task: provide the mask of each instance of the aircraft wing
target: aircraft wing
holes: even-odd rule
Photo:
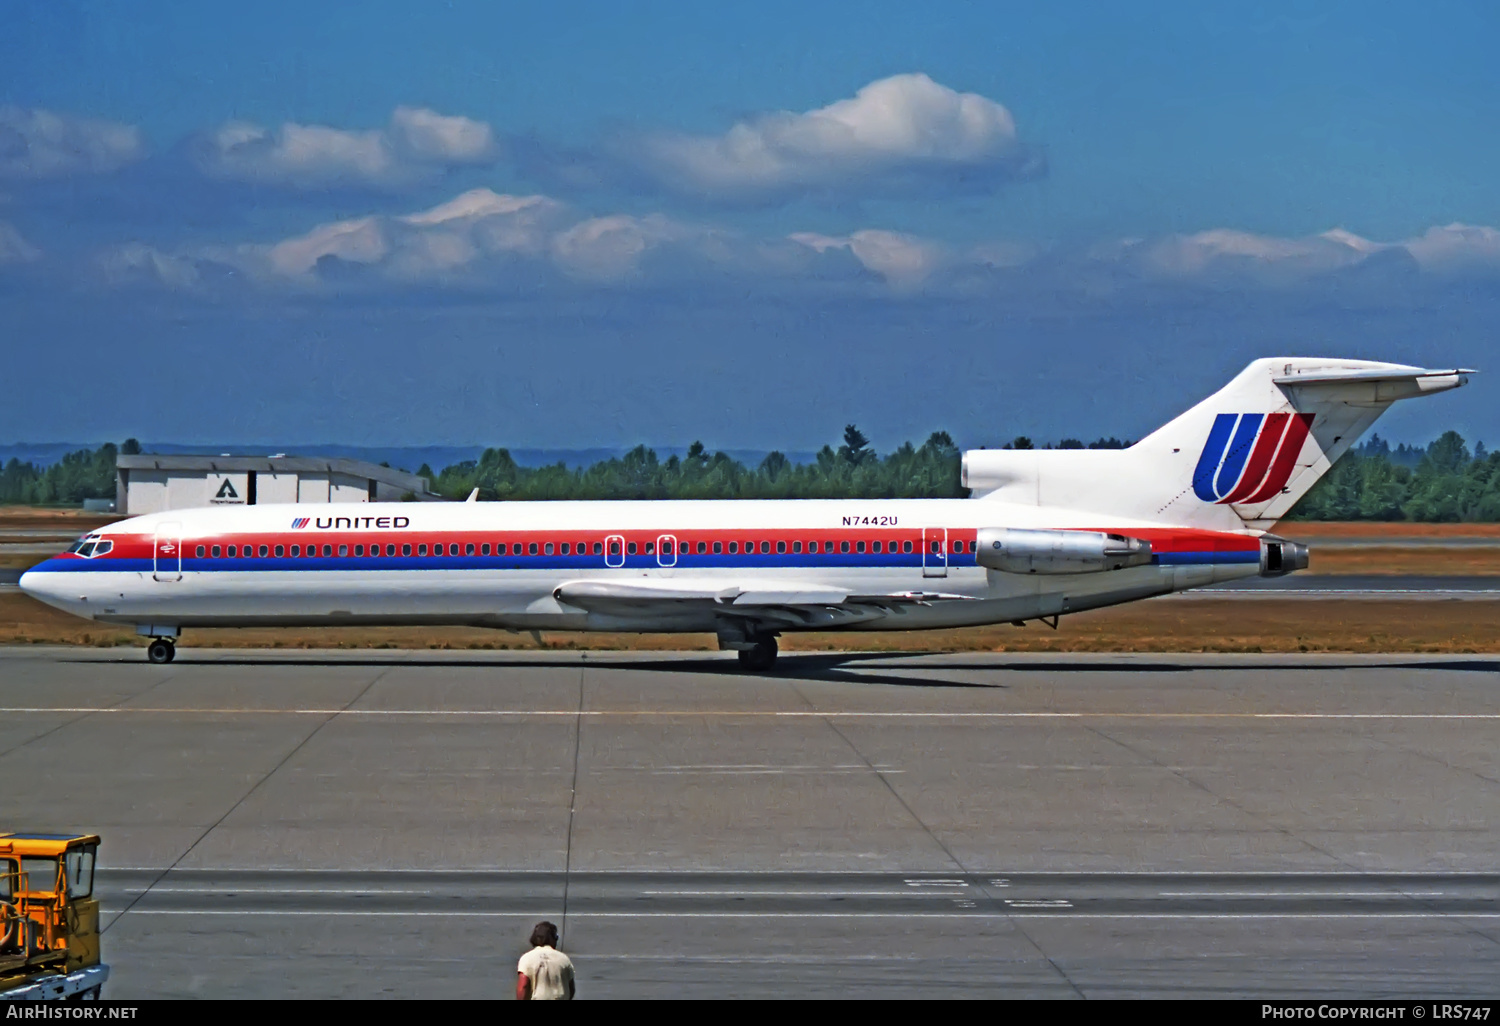
[[[564,604],[600,614],[627,616],[670,614],[691,608],[711,610],[718,617],[772,627],[817,627],[843,625],[897,615],[909,607],[949,601],[972,601],[971,596],[934,592],[911,591],[895,593],[864,594],[816,583],[778,582],[771,584],[685,581],[623,582],[582,580],[563,584],[553,591],[554,599]]]

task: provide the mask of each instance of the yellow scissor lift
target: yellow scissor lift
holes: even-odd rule
[[[100,837],[87,834],[0,833],[0,1000],[98,1000],[110,969],[100,961],[99,908],[93,893],[95,861]]]

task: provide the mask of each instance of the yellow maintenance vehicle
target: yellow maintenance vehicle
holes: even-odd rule
[[[89,834],[0,833],[0,1001],[31,1000],[98,1000],[110,969],[100,961],[99,905],[93,894],[95,862],[100,837]]]

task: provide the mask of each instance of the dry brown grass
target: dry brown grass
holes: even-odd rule
[[[1167,598],[1065,617],[1058,632],[1036,623],[1023,628],[1000,626],[924,632],[822,633],[784,636],[784,650],[1156,652],[1500,652],[1500,601],[1461,601]],[[537,647],[530,635],[465,628],[362,628],[290,629],[193,629],[183,643],[196,648],[252,647],[279,648],[529,649]],[[17,593],[0,594],[0,644],[48,643],[105,646],[143,644],[130,630],[79,620]],[[712,650],[717,646],[710,635],[640,635],[545,632],[545,647],[608,650]]]

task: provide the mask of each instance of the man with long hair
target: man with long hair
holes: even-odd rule
[[[519,961],[516,994],[517,1000],[571,1000],[575,993],[574,967],[568,956],[557,949],[558,931],[554,924],[544,921],[536,925],[530,938],[531,948]]]

